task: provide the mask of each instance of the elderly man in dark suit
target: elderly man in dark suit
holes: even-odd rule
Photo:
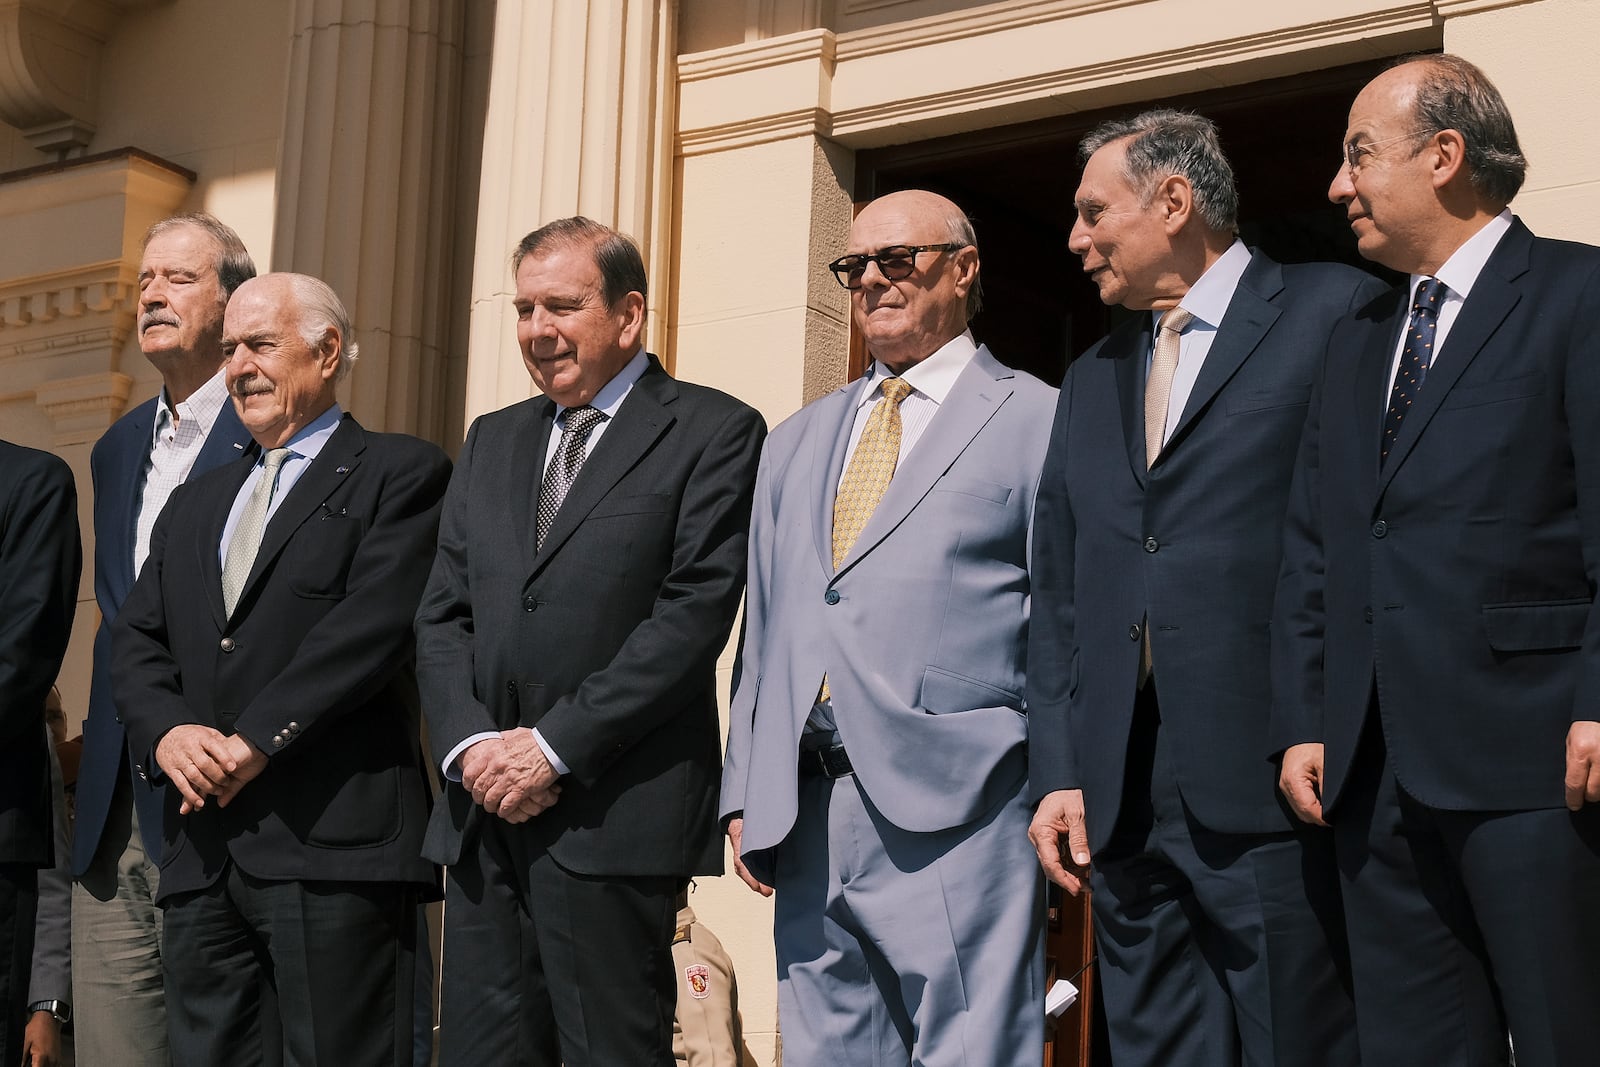
[[[514,257],[519,344],[532,379],[545,395],[477,419],[470,430],[447,496],[437,559],[417,619],[419,672],[432,746],[449,782],[428,834],[428,856],[451,866],[447,885],[441,1038],[442,1063],[656,1067],[670,1063],[675,982],[670,957],[677,894],[690,876],[721,871],[722,855],[715,817],[719,738],[714,675],[740,600],[752,488],[764,424],[756,411],[721,392],[674,380],[642,346],[646,282],[642,257],[630,238],[578,216],[548,224],[523,238]]]
[[[1111,1043],[1118,1065],[1347,1064],[1357,1061],[1342,928],[1326,833],[1299,825],[1278,796],[1266,746],[1271,698],[1268,635],[1293,459],[1332,324],[1383,289],[1377,280],[1353,268],[1325,264],[1281,265],[1237,240],[1237,193],[1213,126],[1201,116],[1163,109],[1098,127],[1083,142],[1084,169],[1070,243],[1106,302],[1140,312],[1075,361],[1064,380],[1040,493],[1034,552],[1035,599],[1028,679],[1030,774],[1038,809],[1030,832],[1047,875],[1074,893],[1088,880]]]
[[[224,312],[231,292],[257,272],[236,232],[208,214],[187,214],[157,222],[146,235],[140,268],[137,331],[142,353],[163,375],[160,394],[123,415],[97,442],[89,460],[94,484],[94,589],[101,620],[94,642],[91,690],[79,775],[73,850],[72,954],[75,1051],[82,1064],[115,1063],[122,1067],[166,1067],[169,1061],[160,948],[161,912],[153,903],[159,884],[161,793],[132,772],[124,725],[112,695],[110,630],[148,554],[151,530],[173,491],[186,479],[237,459],[250,439],[227,396],[221,341]]]
[[[1332,824],[1349,923],[1362,1051],[1367,1063],[1505,1064],[1508,1029],[1519,1067],[1595,1064],[1600,1051],[1600,811],[1600,361],[1592,319],[1600,298],[1600,248],[1535,237],[1508,209],[1527,168],[1506,103],[1481,70],[1457,56],[1435,55],[1409,58],[1373,79],[1352,103],[1341,165],[1331,185],[1366,257],[1410,276],[1406,285],[1376,299],[1336,327],[1297,471],[1275,629],[1282,653],[1275,685],[1274,743],[1284,752],[1280,785],[1303,819]]]
[[[0,1064],[21,1062],[32,964],[39,871],[53,862],[51,783],[45,726],[45,700],[64,658],[74,616],[81,561],[76,492],[71,471],[65,462],[50,454],[0,441],[0,736],[5,740],[0,746]]]
[[[348,315],[334,292],[315,278],[284,274],[248,281],[229,302],[223,339],[229,391],[258,448],[244,459],[182,485],[155,528],[149,560],[113,629],[116,695],[141,774],[167,782],[161,875],[169,1028],[175,1064],[258,1063],[261,1046],[278,1044],[288,1063],[400,1065],[410,1063],[417,895],[436,891],[436,870],[419,855],[430,800],[420,745],[410,622],[430,564],[449,463],[440,449],[411,437],[367,432],[336,402],[335,385],[357,356]],[[277,1018],[262,1009],[262,986],[276,994]]]

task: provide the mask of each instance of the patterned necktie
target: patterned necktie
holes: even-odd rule
[[[603,412],[588,406],[568,408],[564,415],[562,434],[556,452],[545,473],[538,504],[536,527],[537,547],[542,545],[565,498],[575,481],[586,457],[585,444],[592,429],[608,417]]]
[[[1179,356],[1181,333],[1193,318],[1192,314],[1180,307],[1174,307],[1163,314],[1159,320],[1157,338],[1147,384],[1144,413],[1147,467],[1152,467],[1162,448],[1167,419],[1171,387]]]
[[[882,397],[871,411],[837,492],[834,508],[832,544],[833,563],[836,569],[847,555],[887,489],[897,465],[902,438],[901,402],[911,393],[912,387],[900,378],[890,376],[881,383]],[[825,674],[818,697],[819,703],[832,700]],[[831,723],[814,722],[811,726],[831,728]]]
[[[901,403],[912,390],[901,378],[889,377],[881,383],[882,397],[871,411],[836,495],[833,520],[832,552],[835,569],[843,561],[883,496],[892,478],[898,461],[902,437]]]
[[[1437,327],[1438,311],[1449,289],[1436,278],[1428,277],[1423,280],[1418,287],[1407,327],[1406,343],[1401,353],[1386,414],[1381,445],[1380,466],[1388,457],[1405,417],[1422,385],[1432,359]]]
[[[265,531],[270,505],[276,489],[280,468],[290,454],[290,449],[281,447],[267,450],[263,458],[263,469],[234,528],[221,577],[222,592],[227,615],[231,618],[252,569]]]

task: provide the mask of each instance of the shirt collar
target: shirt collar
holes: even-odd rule
[[[1179,306],[1190,313],[1196,322],[1212,329],[1219,328],[1244,272],[1249,266],[1251,255],[1247,247],[1236,238],[1231,246],[1207,268],[1183,297]],[[1152,310],[1152,331],[1157,330],[1164,310]]]
[[[343,414],[341,405],[336,402],[292,436],[285,446],[290,449],[292,455],[309,460],[315,459],[320,453],[337,428]],[[263,457],[266,450],[262,449]]]
[[[971,331],[965,331],[898,376],[915,391],[939,404],[948,396],[960,375],[976,354],[977,347]],[[875,399],[884,380],[895,375],[875,360],[856,400],[857,408]]]
[[[169,431],[174,422],[172,410],[176,409],[179,424],[192,420],[202,437],[208,436],[223,406],[231,401],[226,384],[224,370],[220,368],[215,374],[183,401],[173,405],[164,386],[159,395],[153,432],[157,440],[164,431]]]
[[[632,387],[649,367],[649,356],[642,347],[627,364],[611,379],[597,391],[589,406],[603,413],[609,419],[614,417]],[[558,403],[555,417],[559,421],[568,409]]]
[[[1452,253],[1434,276],[1446,285],[1452,294],[1465,300],[1491,255],[1512,225],[1512,216],[1509,209],[1504,209]],[[1419,283],[1427,276],[1418,274],[1411,274],[1409,292],[1414,300]]]

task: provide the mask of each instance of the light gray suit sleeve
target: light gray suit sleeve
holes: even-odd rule
[[[719,821],[738,815],[744,810],[757,693],[761,676],[761,653],[772,568],[774,511],[771,438],[759,461],[748,544],[747,583],[739,652],[734,665],[726,748],[719,805]]]
[[[52,867],[40,870],[38,876],[38,899],[33,960],[28,996],[29,1003],[45,1000],[71,1001],[71,883],[70,870],[71,850],[61,768],[53,742],[48,746],[54,835],[55,862]]]

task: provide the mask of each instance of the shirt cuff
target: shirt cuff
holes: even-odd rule
[[[461,772],[457,764],[459,757],[470,747],[479,741],[500,737],[500,733],[493,731],[471,734],[451,749],[442,762],[442,772],[447,781],[460,782],[462,778]]]
[[[547,742],[537,728],[533,728],[532,732],[535,739],[553,769],[557,772],[558,776],[564,776],[570,773],[570,769],[561,759]]]

